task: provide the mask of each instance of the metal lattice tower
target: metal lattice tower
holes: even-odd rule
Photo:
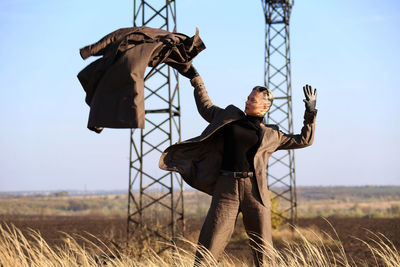
[[[292,108],[291,74],[290,55],[289,20],[291,11],[294,1],[284,0],[262,0],[263,7],[266,25],[265,60],[265,67],[264,80],[266,87],[273,91],[275,97],[267,117],[267,123],[277,124],[281,130],[289,134],[293,133]],[[278,215],[282,217],[287,222],[294,224],[297,218],[295,172],[294,150],[284,150],[275,152],[271,157],[267,169],[267,180],[268,186],[276,199],[277,197],[281,204],[281,209]]]
[[[128,240],[138,233],[143,235],[145,232],[165,242],[171,241],[179,233],[183,233],[184,220],[183,187],[182,179],[177,173],[161,171],[158,167],[158,160],[163,150],[168,146],[181,140],[181,121],[179,87],[178,72],[165,64],[161,64],[151,73],[145,83],[144,93],[145,97],[145,129],[131,129],[130,144],[128,219],[127,228]],[[134,0],[133,25],[164,29],[171,32],[176,32],[176,1],[156,1]]]

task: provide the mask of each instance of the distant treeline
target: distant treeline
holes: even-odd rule
[[[304,199],[307,200],[335,200],[333,199],[353,201],[374,198],[391,200],[400,199],[400,186],[374,186],[369,185],[365,186],[297,186],[297,196],[298,200]],[[93,196],[116,195],[120,195],[127,194],[127,190],[108,190],[90,191],[68,190],[62,191],[31,191],[9,192],[0,192],[0,198],[39,197],[54,197],[77,196]],[[191,188],[186,188],[185,192],[194,192],[195,190]],[[282,188],[282,190],[286,190],[286,188]]]
[[[300,202],[302,198],[303,199],[308,200],[332,200],[336,199],[338,200],[357,201],[365,199],[369,199],[373,198],[391,200],[400,199],[400,186],[301,186],[297,188],[297,197]]]

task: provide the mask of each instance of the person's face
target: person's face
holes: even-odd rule
[[[269,107],[266,102],[265,100],[262,92],[252,91],[248,97],[248,98],[245,104],[245,112],[247,115],[254,116],[262,116],[268,111]]]

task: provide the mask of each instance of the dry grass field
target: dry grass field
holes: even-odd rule
[[[148,245],[144,248],[134,240],[127,246],[125,234],[126,228],[126,220],[121,218],[73,216],[66,217],[44,216],[46,217],[3,216],[0,231],[0,266],[170,266],[172,259],[179,266],[191,266],[193,262],[194,245],[202,222],[200,218],[187,219],[187,232],[182,242],[178,240],[176,248],[157,255],[153,250],[157,245]],[[398,251],[400,247],[400,219],[341,218],[333,219],[328,222],[323,219],[300,219],[299,225],[294,232],[284,228],[275,231],[273,236],[275,249],[272,253],[276,261],[273,266],[400,266],[400,257]],[[248,240],[240,220],[226,250],[226,255],[220,266],[252,266],[251,252],[248,246]],[[214,259],[209,259],[206,266],[218,266]]]
[[[164,266],[173,264],[179,266],[192,266],[196,241],[210,201],[208,196],[195,192],[185,192],[186,230],[173,249],[169,249],[160,254],[155,253],[160,247],[171,246],[165,243],[158,243],[135,236],[127,244],[126,233],[126,207],[127,199],[125,195],[79,196],[69,196],[65,194],[26,196],[9,196],[0,198],[0,266],[153,266]],[[334,197],[324,194],[308,194],[303,193],[299,198],[299,220],[294,232],[285,227],[273,231],[274,250],[267,255],[274,255],[275,263],[271,266],[400,266],[400,259],[398,251],[400,247],[400,218],[398,208],[399,200],[396,195],[383,195],[353,194],[350,198]],[[207,262],[207,266],[252,266],[251,252],[241,219],[239,219],[223,260],[218,265],[211,257]]]

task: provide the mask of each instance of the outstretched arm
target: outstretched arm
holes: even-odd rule
[[[276,150],[285,149],[292,149],[301,148],[309,146],[313,143],[315,132],[315,121],[317,112],[316,105],[316,99],[317,93],[316,89],[312,92],[312,87],[306,84],[303,88],[306,100],[304,100],[306,108],[304,116],[303,126],[300,134],[294,135],[296,134],[286,134],[282,132],[279,132],[280,145]]]
[[[221,108],[213,104],[211,100],[208,95],[207,91],[203,82],[200,76],[195,68],[192,65],[187,72],[181,74],[186,77],[190,79],[191,84],[194,88],[194,94],[195,100],[199,114],[208,122],[212,121],[215,115]]]

